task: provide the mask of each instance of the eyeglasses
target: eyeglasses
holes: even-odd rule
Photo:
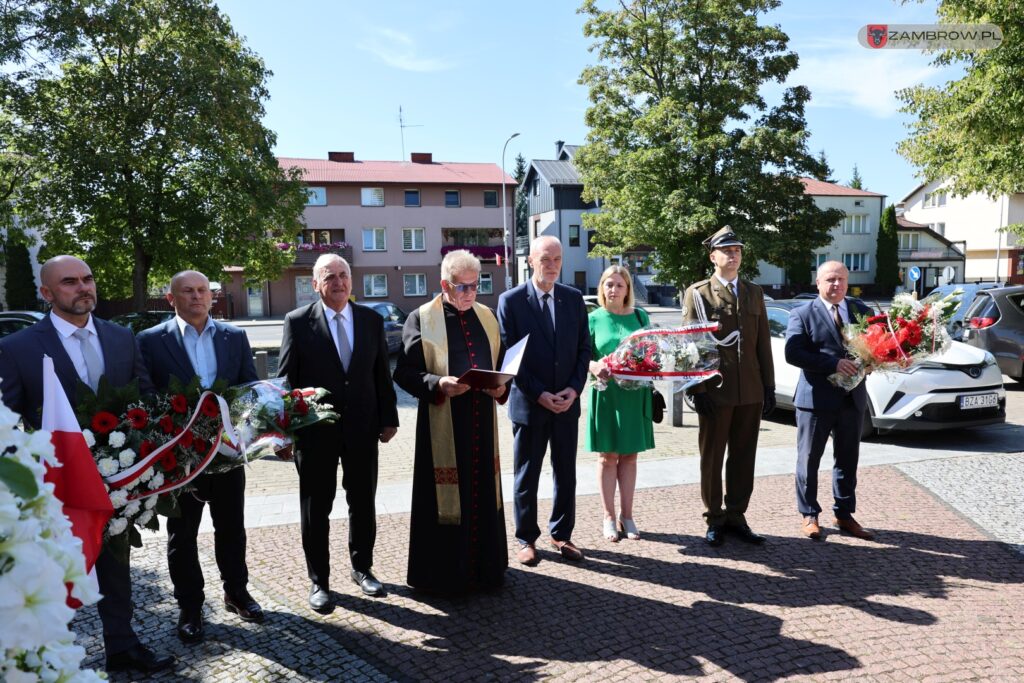
[[[469,291],[477,291],[479,286],[479,282],[469,283],[467,284],[457,283],[449,281],[448,283],[457,293],[463,294]]]

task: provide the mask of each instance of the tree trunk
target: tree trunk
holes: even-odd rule
[[[143,246],[140,242],[135,242],[133,246],[134,263],[133,267],[132,280],[133,293],[132,298],[132,311],[141,312],[146,310],[148,295],[148,277],[153,257],[145,252]]]

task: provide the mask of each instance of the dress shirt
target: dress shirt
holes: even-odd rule
[[[74,368],[83,382],[89,384],[87,368],[79,340],[73,336],[78,327],[51,312],[50,319],[59,336],[63,346],[73,364]],[[88,341],[96,351],[101,363],[102,369],[106,370],[102,349],[93,320],[90,314],[87,324],[83,327],[91,332]]]
[[[850,323],[851,319],[849,315],[845,296],[841,301],[834,305],[838,306],[840,317],[844,323]],[[830,317],[832,316],[832,308],[833,304],[824,298],[819,296],[819,297],[826,309]]]
[[[738,298],[738,277],[731,280],[727,280],[716,274],[715,277],[728,289]]]
[[[195,372],[200,378],[203,389],[212,386],[216,379],[217,373],[217,366],[214,339],[216,328],[211,317],[207,317],[206,324],[201,333],[196,331],[195,327],[176,314],[175,321],[182,336],[185,350]]]
[[[341,311],[337,312],[327,307],[321,302],[330,333],[336,349],[338,348],[337,327],[336,317],[341,316],[342,326],[346,334],[349,344],[349,348],[354,352],[354,329],[353,322],[352,307],[347,303]]]
[[[553,329],[557,329],[556,324],[554,287],[553,286],[549,292],[545,292],[538,288],[531,278],[529,281],[529,286],[533,288],[534,292],[537,297],[538,304],[543,312],[544,308],[544,302],[543,297],[546,293],[550,295],[547,301]]]

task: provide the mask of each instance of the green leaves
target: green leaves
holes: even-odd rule
[[[0,480],[17,496],[27,501],[31,501],[39,495],[39,489],[34,474],[29,468],[10,458],[0,455]]]

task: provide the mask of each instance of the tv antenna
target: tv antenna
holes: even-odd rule
[[[412,127],[422,127],[422,124],[408,124],[404,121],[402,108],[400,104],[399,111],[399,117],[398,115],[401,138],[401,145],[402,153],[401,160],[405,162],[404,139],[404,129]]]

